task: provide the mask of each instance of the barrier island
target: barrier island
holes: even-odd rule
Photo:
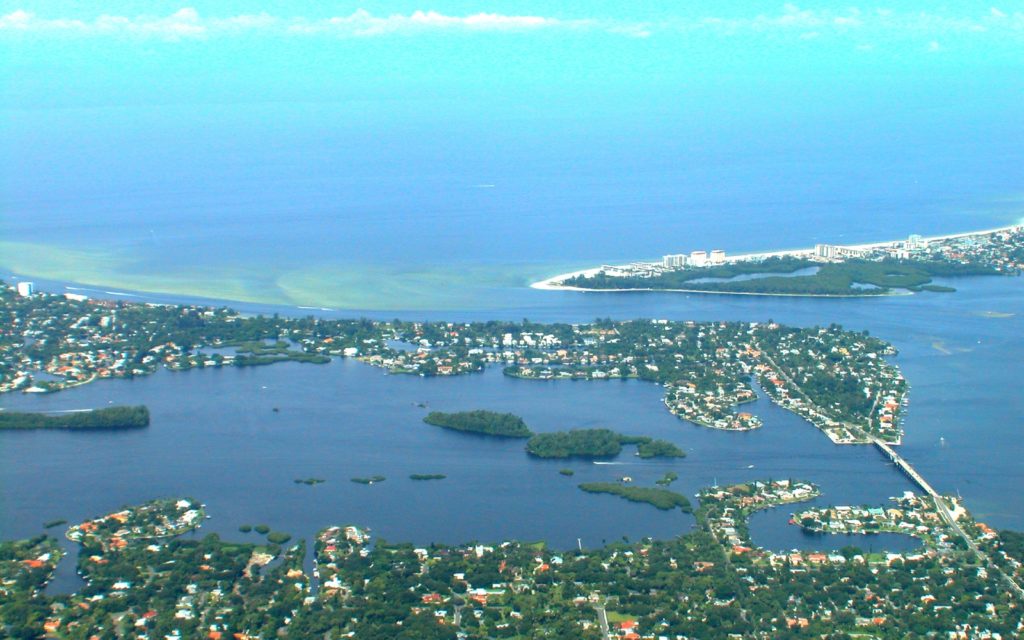
[[[992,275],[1015,275],[1024,270],[1024,224],[994,229],[926,238],[915,234],[904,240],[857,245],[816,244],[815,248],[731,256],[720,250],[665,255],[661,261],[608,265],[556,276],[534,284],[532,288],[588,291],[673,291],[693,293],[843,297],[866,297],[905,292],[952,292],[954,288],[933,283],[934,278]]]

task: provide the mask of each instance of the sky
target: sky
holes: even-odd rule
[[[874,3],[681,2],[538,1],[407,0],[392,2],[217,1],[68,3],[54,0],[0,0],[0,55],[6,60],[0,81],[0,106],[11,108],[250,101],[394,100],[427,102],[431,98],[527,102],[534,97],[600,109],[600,102],[638,102],[648,95],[663,100],[679,95],[714,93],[718,106],[752,95],[799,96],[900,86],[1005,85],[1018,92],[1024,64],[1024,1],[946,2],[909,1]]]

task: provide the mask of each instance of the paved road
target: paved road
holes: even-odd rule
[[[612,640],[605,606],[603,605],[596,605],[595,608],[598,614],[598,619],[603,636],[607,640]]]

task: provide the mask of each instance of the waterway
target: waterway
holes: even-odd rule
[[[578,491],[578,482],[629,477],[648,487],[670,469],[681,476],[672,488],[691,496],[702,486],[773,477],[803,478],[821,485],[824,494],[811,504],[880,504],[914,486],[872,447],[835,446],[806,422],[763,399],[749,407],[764,419],[764,428],[743,434],[708,430],[676,419],[664,409],[659,386],[636,381],[530,381],[506,378],[496,368],[480,375],[432,379],[388,374],[351,359],[321,365],[289,363],[257,368],[164,372],[134,380],[103,381],[51,395],[5,395],[0,401],[4,408],[48,411],[144,402],[152,410],[152,425],[146,430],[90,433],[0,432],[0,537],[7,539],[37,534],[45,522],[63,517],[72,522],[155,497],[188,495],[207,503],[212,517],[203,527],[230,539],[257,539],[237,532],[241,524],[263,524],[306,538],[329,523],[370,526],[375,536],[418,543],[543,538],[556,547],[593,546],[621,538],[672,537],[692,528],[693,517]],[[902,352],[895,358],[913,385],[902,453],[940,492],[961,493],[976,516],[996,526],[1024,528],[1024,500],[1018,491],[1024,446],[1017,434],[1024,405],[1017,387],[1024,370],[1021,336],[1024,300],[1020,278],[972,278],[953,282],[958,293],[843,300],[738,297],[663,293],[599,294],[530,291],[520,314],[542,321],[585,321],[599,316],[779,321],[802,326],[836,322],[892,340]],[[640,461],[626,452],[612,465],[536,460],[524,455],[522,442],[495,440],[444,431],[421,423],[424,411],[485,408],[521,414],[536,431],[599,426],[672,440],[690,454],[682,461]],[[753,516],[754,541],[771,549],[832,548],[855,543],[872,550],[913,548],[917,543],[902,536],[844,537],[807,536],[786,522],[791,507]],[[407,312],[402,317],[483,319],[487,312],[437,313]],[[55,590],[75,588],[72,562],[62,562]],[[389,479],[372,487],[351,483],[350,477],[380,475]],[[410,473],[445,473],[446,481],[413,482]],[[328,482],[311,487],[293,482],[306,477],[322,477]],[[577,472],[571,479],[557,474],[565,466]]]

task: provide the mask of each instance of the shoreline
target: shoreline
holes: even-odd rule
[[[912,295],[912,293],[868,294],[811,294],[714,291],[695,289],[632,288],[628,289],[599,289],[561,285],[560,282],[580,276],[590,278],[602,271],[602,267],[592,267],[557,275],[529,284],[530,289],[550,291],[607,292],[624,292],[635,291],[646,292],[657,291],[706,294],[769,296],[790,297],[858,298],[871,297],[881,297],[891,295]],[[729,258],[728,262],[739,262],[789,256],[793,257],[810,256],[814,254],[814,248],[801,248],[738,254]],[[989,235],[1015,229],[1024,225],[1024,217],[1013,223],[987,229],[923,237],[923,241],[931,242],[942,241],[973,236]],[[904,239],[891,240],[851,245],[835,245],[854,250],[868,250],[891,246],[906,240]]]

